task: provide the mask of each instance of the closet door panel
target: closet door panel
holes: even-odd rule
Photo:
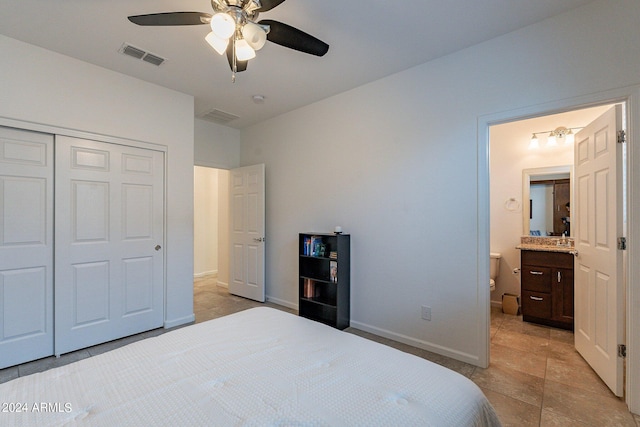
[[[0,369],[53,354],[53,136],[9,128],[0,127]]]
[[[56,142],[56,254],[55,353],[60,354],[163,326],[164,320],[164,258],[162,249],[164,226],[164,156],[162,152],[88,140],[58,136]]]

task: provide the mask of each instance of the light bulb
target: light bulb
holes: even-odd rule
[[[573,144],[575,140],[575,135],[570,128],[565,137],[565,143],[568,144]]]
[[[247,22],[242,29],[242,33],[243,37],[251,47],[255,50],[259,50],[263,47],[266,42],[266,33],[263,28],[256,24],[252,22]]]
[[[547,146],[555,146],[557,145],[555,133],[551,132],[548,137],[547,142]]]
[[[215,35],[222,39],[228,39],[234,34],[236,26],[234,19],[230,15],[226,13],[221,12],[214,15],[211,20],[211,28]]]
[[[214,32],[210,32],[204,39],[222,56],[226,51],[229,41],[228,39],[222,39],[216,36]]]
[[[533,134],[529,144],[528,149],[535,149],[539,148],[539,142],[537,136],[534,134]]]
[[[248,44],[246,40],[242,39],[238,39],[240,40],[236,40],[236,56],[239,61],[246,61],[255,57],[256,55],[254,49]]]

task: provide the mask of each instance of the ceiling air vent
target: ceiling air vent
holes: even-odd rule
[[[137,59],[140,59],[153,65],[160,66],[166,59],[150,53],[126,43],[124,43],[120,48],[119,52],[125,55],[130,56]]]
[[[219,123],[227,123],[239,118],[239,116],[216,109],[214,109],[200,116],[200,118],[209,121]]]

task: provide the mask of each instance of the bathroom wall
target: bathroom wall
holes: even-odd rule
[[[520,272],[514,273],[514,269],[520,269],[520,251],[516,249],[522,235],[526,234],[523,230],[523,204],[529,201],[523,201],[522,192],[522,169],[538,168],[554,166],[573,165],[573,145],[560,144],[555,147],[546,147],[546,135],[539,134],[540,148],[533,150],[528,148],[532,133],[555,129],[561,126],[568,127],[581,127],[589,123],[610,107],[602,106],[593,108],[493,126],[490,130],[490,248],[492,252],[498,252],[502,254],[499,274],[496,280],[496,289],[491,294],[492,305],[501,306],[501,298],[504,293],[520,294]],[[506,203],[512,198],[516,200],[518,209],[513,209],[514,205]]]
[[[194,276],[199,277],[207,275],[217,276],[219,263],[218,236],[219,210],[218,206],[219,194],[218,169],[195,166],[194,171]]]

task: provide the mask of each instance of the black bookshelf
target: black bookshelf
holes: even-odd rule
[[[299,315],[314,320],[318,321],[342,330],[350,325],[350,235],[346,234],[311,233],[299,233]]]

